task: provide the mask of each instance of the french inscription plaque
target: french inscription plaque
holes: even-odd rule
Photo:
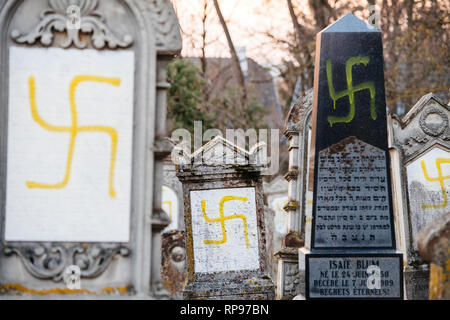
[[[401,254],[359,255],[322,255],[318,254],[314,256],[310,255],[306,257],[307,291],[307,298],[312,299],[325,299],[334,298],[357,299],[369,299],[373,298],[394,299],[401,298],[403,289],[402,266],[402,261]]]

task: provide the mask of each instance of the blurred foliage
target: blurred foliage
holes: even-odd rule
[[[223,131],[227,128],[241,128],[245,130],[249,128],[253,128],[257,129],[266,127],[262,119],[267,112],[265,107],[259,103],[255,95],[249,94],[243,99],[242,90],[232,80],[225,86],[213,94],[208,89],[210,81],[204,78],[198,67],[194,63],[188,59],[175,59],[168,65],[168,80],[171,85],[168,94],[168,119],[172,122],[171,129],[184,128],[193,133],[194,121],[203,121],[203,131],[213,127]]]
[[[168,94],[168,99],[167,106],[168,112],[167,116],[172,122],[172,129],[184,128],[193,133],[194,121],[203,121],[205,126],[210,127],[211,123],[211,115],[201,110],[201,106],[204,100],[203,92],[207,82],[202,78],[198,69],[192,62],[186,59],[176,59],[168,65],[168,81],[171,85]]]

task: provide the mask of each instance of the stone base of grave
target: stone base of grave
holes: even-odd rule
[[[274,255],[278,261],[277,289],[276,296],[277,300],[291,299],[299,294],[304,294],[304,272],[299,271],[298,258],[298,248],[288,248],[283,248]]]
[[[429,266],[425,264],[417,268],[415,267],[407,266],[404,271],[405,287],[406,300],[427,300],[429,296],[429,283],[430,275]]]
[[[315,250],[316,251],[304,254],[305,261],[304,262],[306,280],[305,285],[305,295],[306,299],[330,299],[334,298],[343,299],[395,299],[402,300],[404,296],[403,275],[403,254],[396,252],[329,252],[325,253]],[[374,286],[375,272],[374,268],[379,268],[380,278],[379,284]],[[302,262],[299,260],[300,268],[302,268]]]
[[[269,276],[259,275],[252,275],[248,273],[240,271],[235,272],[228,272],[228,279],[226,278],[226,274],[219,274],[224,279],[213,279],[219,275],[217,274],[208,274],[196,275],[196,279],[192,282],[188,282],[183,291],[183,299],[186,300],[273,300],[275,297],[273,281]],[[237,276],[241,273],[242,277]]]

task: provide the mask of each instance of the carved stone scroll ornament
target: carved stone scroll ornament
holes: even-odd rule
[[[436,107],[432,107],[424,111],[421,115],[419,122],[421,128],[425,133],[434,137],[438,137],[445,132],[449,125],[449,121],[447,115],[442,111]],[[434,123],[428,120],[430,114],[441,120],[437,123]]]
[[[67,39],[60,44],[64,49],[72,45],[81,49],[87,47],[87,41],[80,39],[80,34],[91,34],[93,48],[100,49],[107,47],[113,49],[118,47],[125,48],[132,44],[133,40],[132,36],[127,34],[121,40],[116,36],[107,25],[104,17],[96,10],[98,6],[98,0],[48,0],[49,9],[43,11],[40,16],[40,21],[30,33],[24,34],[17,30],[11,31],[11,36],[16,42],[21,43],[33,44],[39,41],[42,45],[49,46],[53,41],[55,31],[62,32],[66,32]],[[75,15],[79,15],[76,19],[80,18],[75,28],[71,20],[71,7],[76,9]]]
[[[81,278],[94,278],[103,273],[116,255],[128,256],[130,252],[128,248],[120,245],[110,244],[103,244],[75,245],[70,247],[62,245],[35,244],[28,246],[7,247],[3,250],[6,255],[17,254],[22,261],[26,269],[34,276],[40,279],[50,279],[57,282],[63,280],[63,273],[66,268],[71,265],[76,265],[81,269]]]

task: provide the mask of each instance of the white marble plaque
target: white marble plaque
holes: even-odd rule
[[[105,51],[50,48],[33,48],[11,47],[9,61],[8,145],[6,199],[6,227],[5,238],[9,241],[83,241],[127,242],[129,238],[132,159],[134,54],[131,50]]]
[[[408,187],[410,213],[412,236],[412,242],[415,250],[417,250],[417,235],[419,231],[438,216],[447,212],[450,210],[449,200],[450,198],[450,152],[436,147],[407,165]]]
[[[249,270],[256,270],[260,268],[258,249],[258,236],[255,193],[255,188],[231,188],[227,189],[218,189],[194,191],[190,192],[192,223],[192,231],[195,273],[208,273],[226,271]]]

